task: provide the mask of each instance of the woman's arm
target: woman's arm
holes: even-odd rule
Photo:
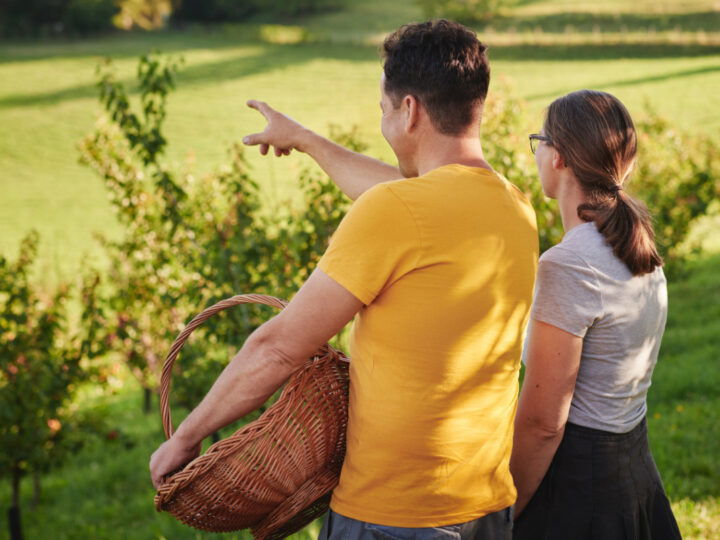
[[[547,471],[562,438],[579,368],[583,339],[547,323],[531,320],[528,336],[526,370],[516,417],[513,449],[510,466],[518,492],[518,497],[515,508],[515,517],[519,516],[538,488]]]

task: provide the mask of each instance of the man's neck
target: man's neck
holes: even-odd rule
[[[424,138],[418,146],[417,161],[418,175],[422,175],[430,171],[445,165],[454,164],[487,169],[492,171],[490,164],[485,160],[479,138],[476,134],[460,137],[434,134],[433,136]]]

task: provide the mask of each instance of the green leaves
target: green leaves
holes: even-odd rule
[[[286,207],[270,213],[261,207],[259,185],[251,176],[240,145],[230,147],[228,164],[201,178],[174,170],[161,161],[166,140],[163,134],[166,99],[173,87],[178,63],[155,55],[140,58],[138,73],[141,113],[133,112],[124,86],[112,77],[112,66],[107,63],[98,71],[100,98],[108,116],[81,142],[81,160],[95,169],[103,180],[125,232],[119,241],[102,240],[111,261],[108,271],[109,292],[102,301],[110,315],[105,339],[113,350],[119,351],[144,388],[157,388],[160,366],[173,340],[189,319],[207,306],[232,295],[249,292],[264,293],[287,298],[298,289],[327,245],[328,238],[343,216],[347,201],[329,180],[305,170],[299,177],[305,208]],[[242,341],[273,312],[265,308],[244,306],[215,316],[198,329],[178,360],[178,372],[174,378],[173,395],[177,402],[189,408],[197,404]],[[362,147],[355,133],[333,128],[332,134],[349,146]]]
[[[531,202],[536,213],[541,253],[562,240],[563,230],[556,202],[544,196],[534,161],[528,145],[527,135],[531,129],[527,126],[524,104],[513,96],[513,90],[507,82],[501,81],[500,85],[491,95],[484,108],[481,135],[485,157],[492,166],[512,183],[522,190]]]
[[[639,134],[639,152],[638,163],[630,184],[631,192],[646,202],[653,216],[657,243],[666,262],[666,271],[673,273],[683,272],[687,256],[699,247],[688,245],[686,241],[694,223],[709,211],[712,203],[720,197],[720,154],[717,150],[717,143],[706,135],[690,134],[679,132],[650,109],[648,115],[636,126]]]
[[[86,278],[82,286],[83,309],[79,330],[73,332],[68,324],[67,309],[70,287],[62,283],[53,294],[43,291],[31,282],[30,273],[37,254],[39,236],[32,231],[22,242],[17,260],[12,262],[0,257],[0,445],[3,449],[0,459],[0,475],[9,476],[14,470],[31,471],[44,471],[61,462],[68,449],[66,444],[70,415],[68,407],[79,384],[88,379],[92,373],[90,360],[104,352],[102,345],[95,342],[95,336],[103,322],[101,313],[96,309],[97,279]]]
[[[137,76],[140,88],[141,116],[132,112],[124,86],[116,80],[111,61],[107,59],[96,68],[101,103],[112,119],[120,128],[131,149],[136,151],[145,166],[154,163],[165,148],[167,142],[160,129],[165,117],[165,103],[167,94],[174,88],[174,80],[175,74],[182,63],[182,59],[165,59],[156,53],[141,56],[137,72]]]

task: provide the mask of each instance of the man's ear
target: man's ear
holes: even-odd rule
[[[555,149],[553,147],[552,161],[552,165],[554,169],[558,170],[566,168],[566,165],[564,160],[560,153]]]
[[[420,112],[419,110],[420,104],[415,96],[409,94],[404,96],[401,105],[405,120],[405,130],[408,134],[415,129],[418,123]]]

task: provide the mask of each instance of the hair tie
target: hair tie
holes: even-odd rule
[[[615,184],[609,188],[612,192],[616,193],[623,190],[623,186],[619,184]]]

